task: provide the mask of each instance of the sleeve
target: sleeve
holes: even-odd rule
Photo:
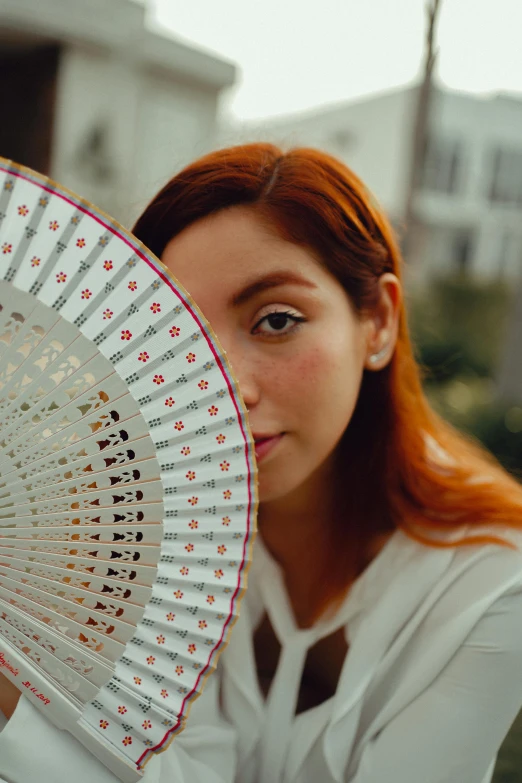
[[[40,713],[27,699],[22,696],[11,718],[0,735],[0,783],[41,783],[42,779],[51,780],[55,783],[93,783],[118,783],[116,777],[108,770],[71,735],[57,728]],[[144,769],[143,783],[234,783],[236,763],[235,732],[222,716],[218,705],[219,676],[215,672],[210,678],[202,695],[194,702],[184,731],[176,737],[166,751],[152,758]]]
[[[522,591],[520,587],[505,594],[491,606],[435,681],[381,730],[365,748],[356,772],[345,783],[445,783],[481,783],[490,779],[492,763],[504,738],[522,705]]]

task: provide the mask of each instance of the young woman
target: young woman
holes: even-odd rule
[[[205,693],[193,707],[185,732],[145,769],[147,783],[489,783],[498,749],[522,703],[522,489],[487,453],[454,431],[428,407],[409,338],[401,286],[401,257],[388,221],[358,178],[336,159],[312,149],[295,149],[285,153],[270,144],[252,144],[211,153],[175,176],[152,201],[134,228],[135,235],[160,258],[191,294],[216,331],[238,378],[255,439],[260,481],[259,533],[241,615]],[[36,783],[42,776],[54,783],[115,780],[82,747],[50,726],[28,703],[5,691],[3,708],[10,720],[0,735],[0,775],[12,783]],[[30,736],[34,751],[29,758],[23,750]]]

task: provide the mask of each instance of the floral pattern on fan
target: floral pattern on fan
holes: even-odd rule
[[[215,664],[237,612],[253,541],[256,502],[255,469],[252,444],[239,391],[210,327],[187,295],[153,256],[123,229],[86,202],[27,169],[0,161],[0,248],[0,309],[0,640],[22,652],[63,691],[72,691],[82,704],[78,717],[105,747],[114,747],[139,768],[185,724],[188,707]]]

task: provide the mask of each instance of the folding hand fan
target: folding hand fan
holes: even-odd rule
[[[192,300],[161,263],[128,232],[96,208],[37,173],[0,158],[0,670],[57,725],[70,731],[123,781],[137,780],[146,761],[184,728],[189,705],[198,694],[224,646],[244,590],[255,526],[256,484],[253,445],[238,387],[212,330]]]

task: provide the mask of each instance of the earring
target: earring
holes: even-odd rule
[[[388,345],[387,345],[379,351],[380,352],[374,354],[369,357],[369,361],[372,365],[376,363],[386,356],[386,355],[388,351]]]

